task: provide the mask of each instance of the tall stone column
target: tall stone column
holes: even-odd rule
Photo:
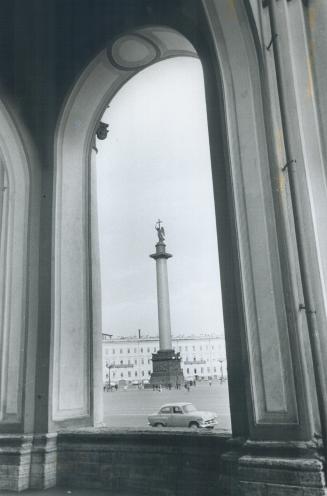
[[[159,336],[160,346],[160,350],[165,350],[172,349],[171,335],[170,307],[169,298],[168,277],[167,264],[167,260],[173,256],[166,252],[166,246],[163,241],[159,241],[156,245],[156,252],[157,253],[150,255],[156,262],[157,289],[158,311]]]
[[[156,253],[150,255],[156,262],[157,291],[158,309],[158,320],[160,348],[158,352],[152,355],[153,367],[153,372],[151,376],[150,383],[154,385],[174,386],[179,387],[184,381],[180,362],[182,361],[179,353],[176,354],[172,347],[171,332],[170,309],[168,279],[167,260],[173,256],[166,252],[165,236],[165,232],[159,219],[156,226],[159,240],[156,246]]]

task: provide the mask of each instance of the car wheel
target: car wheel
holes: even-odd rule
[[[194,430],[197,430],[199,428],[199,424],[196,422],[191,422],[189,425],[190,428]]]
[[[154,427],[164,427],[164,424],[162,423],[158,423],[154,424]]]

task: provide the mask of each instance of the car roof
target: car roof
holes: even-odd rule
[[[193,403],[187,402],[173,402],[175,403],[170,403],[162,405],[160,408],[161,409],[165,407],[182,406],[189,405]]]

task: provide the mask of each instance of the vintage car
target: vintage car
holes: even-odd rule
[[[202,428],[213,429],[217,423],[217,414],[212,412],[204,411],[198,411],[193,404],[184,402],[179,402],[177,403],[173,403],[162,405],[158,413],[152,414],[148,416],[149,424],[154,427],[188,427],[194,429]]]

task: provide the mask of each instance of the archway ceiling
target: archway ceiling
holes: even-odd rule
[[[186,38],[176,31],[166,27],[146,27],[123,35],[116,39],[107,50],[108,57],[112,65],[117,69],[123,71],[134,71],[140,70],[154,63],[167,58],[175,56],[184,56],[197,57],[197,53],[192,45]]]

